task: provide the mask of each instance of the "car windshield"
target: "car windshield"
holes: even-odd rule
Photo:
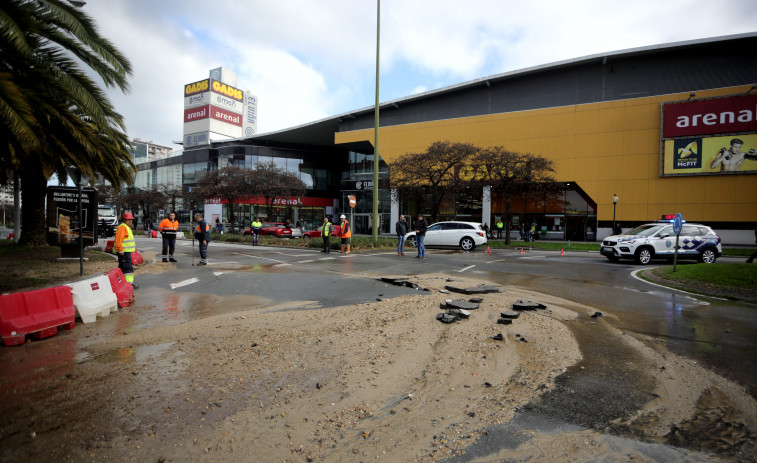
[[[646,224],[648,225],[643,225],[633,229],[627,232],[623,233],[623,235],[649,236],[653,235],[664,225],[656,224]]]
[[[114,210],[110,208],[102,208],[98,209],[98,215],[101,217],[115,217],[116,215]]]

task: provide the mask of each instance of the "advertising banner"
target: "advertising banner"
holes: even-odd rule
[[[184,122],[186,123],[196,121],[196,120],[207,119],[210,117],[210,106],[208,105],[206,106],[188,109],[184,110]]]
[[[757,132],[757,94],[752,94],[690,101],[665,103],[662,107],[663,115],[663,127],[662,138],[667,139],[676,137]]]
[[[255,135],[257,132],[257,97],[248,90],[244,94],[244,112],[243,129],[244,135],[242,136],[249,137]]]
[[[209,105],[211,100],[211,92],[205,92],[203,93],[199,93],[194,95],[188,96],[184,98],[184,110]]]
[[[210,105],[210,117],[215,120],[239,127],[243,126],[242,125],[242,115],[237,113],[232,112],[225,109]]]
[[[214,106],[238,114],[243,114],[244,110],[244,103],[238,101],[234,99],[221,94],[215,92],[211,92],[210,102]]]
[[[208,131],[203,131],[205,132],[201,132],[186,134],[184,136],[184,142],[183,146],[186,148],[202,145],[206,145],[210,143],[210,135]]]
[[[228,97],[240,102],[243,102],[243,92],[240,90],[232,86],[216,80],[211,80],[211,91]]]
[[[210,70],[209,75],[210,79],[222,82],[232,86],[237,86],[237,74],[230,70],[223,67],[219,67]]]
[[[79,196],[77,187],[65,187],[49,186],[47,189],[46,238],[49,245],[65,247],[78,247],[80,234],[83,238],[84,247],[93,245],[97,243],[96,224],[98,215],[97,206],[97,192],[91,188],[82,188],[82,210],[81,221],[78,212]]]
[[[206,92],[210,90],[210,79],[205,79],[200,81],[188,84],[185,85],[184,92],[184,97]]]
[[[663,144],[663,175],[685,175],[731,173],[757,173],[757,134],[744,134],[713,137],[695,137],[665,140]]]

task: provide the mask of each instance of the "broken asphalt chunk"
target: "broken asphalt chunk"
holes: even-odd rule
[[[506,318],[500,318],[497,320],[497,324],[501,324],[506,325],[512,324],[512,319]]]
[[[603,316],[602,312],[601,312],[598,311],[591,315],[591,318],[596,318],[601,317]]]
[[[460,320],[460,317],[454,314],[453,314],[446,312],[445,313],[441,313],[437,314],[436,318],[440,321],[447,324],[456,322],[456,321]]]
[[[468,311],[463,309],[450,309],[445,313],[456,315],[460,317],[461,318],[466,319],[470,317],[471,313],[471,312]]]
[[[520,313],[513,311],[507,311],[505,312],[501,312],[500,315],[503,318],[511,319],[515,319],[519,317]]]
[[[479,308],[479,304],[466,301],[459,300],[447,299],[441,308],[454,309],[474,310]]]
[[[483,298],[477,297],[475,298],[469,298],[469,302],[475,303],[479,304],[483,302]]]
[[[517,300],[513,305],[513,310],[535,310],[544,309],[547,307],[540,303],[524,300]]]
[[[475,294],[496,293],[500,291],[497,287],[485,285],[481,285],[473,287],[465,288],[453,285],[446,285],[444,288],[450,291],[463,294]]]
[[[504,338],[501,332],[496,335],[491,337],[491,339],[499,341],[502,341]]]

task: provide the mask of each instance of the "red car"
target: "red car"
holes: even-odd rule
[[[282,238],[292,238],[292,229],[287,227],[284,223],[263,223],[260,233],[261,236],[270,235]],[[243,235],[251,235],[252,233],[251,228],[247,228],[243,231]]]
[[[321,232],[321,228],[315,230],[311,230],[303,232],[303,239],[306,240],[312,238],[322,238]],[[339,226],[332,226],[331,235],[333,237],[339,237]]]

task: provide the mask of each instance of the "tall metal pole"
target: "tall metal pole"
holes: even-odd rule
[[[376,76],[375,99],[374,124],[374,155],[373,178],[373,218],[372,237],[374,242],[378,241],[379,216],[378,212],[379,194],[379,62],[380,40],[380,0],[377,0],[377,30],[376,53]]]

